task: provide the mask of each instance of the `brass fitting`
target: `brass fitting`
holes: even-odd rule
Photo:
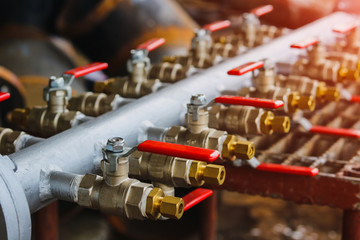
[[[162,82],[166,82],[173,83],[183,79],[186,77],[187,69],[182,65],[178,63],[162,62],[164,63],[156,64],[152,65],[149,71],[149,78],[152,79],[158,79]]]
[[[340,97],[340,92],[338,88],[334,87],[327,87],[325,83],[323,82],[319,82],[316,91],[316,98],[320,100],[333,101],[339,101]]]
[[[180,198],[169,196],[165,196],[163,192],[160,188],[153,188],[148,195],[146,199],[146,209],[145,211],[147,215],[150,219],[156,220],[162,215],[165,217],[167,217],[175,219],[179,219],[182,217],[184,210],[184,202],[182,198]]]
[[[270,111],[266,111],[261,115],[260,122],[260,128],[262,133],[267,134],[272,134],[273,132],[278,133],[288,133],[290,129],[290,118],[286,116],[276,116]]]
[[[196,161],[192,161],[189,172],[189,179],[193,187],[194,186],[201,186],[206,183],[206,184],[215,185],[217,186],[222,185],[225,180],[225,175],[226,175],[224,166],[212,164],[207,164],[204,162]]]
[[[151,180],[153,182],[165,184],[169,186],[179,187],[202,186],[203,184],[220,185],[223,183],[225,176],[225,169],[222,165],[206,164],[208,163],[188,159],[178,158],[164,155],[147,153],[145,152],[136,151],[129,156],[129,174],[134,177],[141,179]]]
[[[270,111],[264,111],[263,109],[246,106],[235,106],[213,105],[209,112],[209,127],[216,128],[214,129],[224,130],[231,134],[238,134],[244,136],[263,134],[272,134],[273,132],[280,133],[285,133],[289,131],[290,123],[290,119],[287,117],[282,117],[276,116]]]
[[[68,109],[72,111],[79,111],[83,113],[88,116],[93,116],[95,117],[107,112],[114,110],[117,106],[117,101],[122,98],[116,94],[107,95],[103,93],[97,93],[87,92],[81,94],[77,96],[72,97],[69,103]]]
[[[237,160],[235,159],[249,160],[254,157],[255,153],[255,146],[253,142],[245,141],[239,141],[235,135],[228,135],[223,142],[221,154],[223,158],[232,161]]]
[[[315,101],[313,97],[314,96],[300,96],[298,92],[293,92],[288,95],[288,109],[290,113],[293,113],[297,111],[298,109],[305,110],[313,111],[315,108]]]
[[[26,129],[26,128],[30,113],[30,109],[28,108],[23,109],[17,108],[16,108],[9,114],[9,118],[10,122],[22,129]]]
[[[360,73],[359,69],[357,69],[353,70],[343,66],[341,67],[340,67],[337,74],[338,80],[340,82],[359,82],[360,78]]]
[[[116,77],[103,82],[96,82],[94,86],[94,92],[98,93],[113,94],[118,94],[123,97],[132,98],[138,98],[147,95],[156,91],[161,87],[161,83],[159,79],[150,80],[146,79],[135,81],[128,77]]]

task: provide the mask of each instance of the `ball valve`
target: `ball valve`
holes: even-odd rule
[[[137,151],[131,154],[129,158],[130,164],[130,169],[129,174],[137,178],[142,179],[151,180],[154,184],[159,183],[164,184],[170,187],[189,187],[193,186],[198,187],[204,185],[204,184],[216,186],[222,185],[225,179],[225,166],[210,164],[220,157],[220,153],[215,150],[201,148],[175,144],[147,140],[137,146]]]
[[[64,72],[60,77],[51,76],[49,80],[49,85],[43,89],[43,99],[47,102],[47,106],[42,106],[23,109],[15,109],[11,114],[11,122],[28,132],[41,137],[48,137],[77,125],[86,120],[86,116],[81,113],[76,111],[70,111],[67,109],[68,103],[71,98],[72,92],[71,83],[77,78],[93,72],[105,69],[109,65],[106,63],[96,62]]]
[[[131,50],[131,57],[127,63],[127,70],[130,76],[112,78],[104,82],[99,82],[95,83],[94,90],[95,92],[100,93],[100,92],[108,94],[118,94],[123,97],[130,98],[138,98],[146,95],[156,91],[162,86],[159,79],[148,79],[148,76],[151,65],[150,60],[148,56],[149,52],[150,52],[159,47],[165,43],[165,38],[155,38],[147,41],[141,44],[135,49]]]
[[[264,98],[276,100],[280,100],[284,102],[284,106],[281,110],[285,111],[287,113],[293,113],[300,109],[301,110],[306,110],[313,111],[315,107],[315,99],[311,96],[305,95],[301,95],[296,91],[292,91],[288,88],[284,88],[276,87],[275,84],[276,75],[275,72],[275,66],[269,61],[258,61],[256,62],[250,62],[239,66],[235,68],[228,71],[228,75],[232,75],[239,76],[243,75],[249,72],[252,72],[252,80],[255,87],[245,88],[241,89],[238,93],[238,95],[243,96],[259,98]],[[255,75],[254,70],[259,70],[259,74]]]
[[[233,56],[237,53],[233,49],[232,44],[214,44],[211,35],[211,33],[230,27],[231,23],[227,19],[222,21],[217,21],[210,24],[204,26],[200,29],[195,31],[195,35],[191,42],[191,48],[187,56],[182,56],[164,57],[163,61],[167,62],[178,63],[182,65],[187,69],[191,66],[194,66],[196,68],[207,68],[215,64],[217,60],[221,57],[228,57]]]
[[[214,103],[209,110],[209,127],[226,131],[231,134],[238,134],[242,136],[250,136],[263,134],[286,133],[290,131],[290,118],[287,116],[276,116],[272,111],[264,110],[265,109],[276,109],[281,107],[285,104],[279,100],[273,100],[254,98],[235,96],[221,96],[214,99]]]
[[[337,40],[334,46],[334,50],[340,52],[348,52],[354,54],[358,56],[360,55],[360,38],[359,34],[358,25],[359,24],[356,20],[351,22],[342,23],[335,25],[332,29],[332,31],[336,34],[338,35]]]
[[[358,57],[355,57],[355,62],[354,60],[349,63],[343,63],[343,58],[336,60],[331,60],[331,57],[328,56],[326,46],[319,44],[319,38],[313,37],[298,42],[291,45],[291,48],[302,49],[306,49],[308,54],[307,58],[299,58],[292,67],[291,73],[298,75],[303,75],[307,76],[311,78],[318,79],[323,81],[336,82],[334,83],[341,82],[340,83],[348,81],[359,81],[360,78],[359,75]]]

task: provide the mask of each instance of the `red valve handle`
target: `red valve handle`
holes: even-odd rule
[[[269,4],[270,5],[266,5],[260,6],[251,10],[250,13],[256,15],[258,17],[260,17],[269,13],[273,11],[274,8],[273,5]]]
[[[185,204],[184,209],[184,211],[186,211],[209,197],[213,194],[213,191],[208,189],[198,188],[197,189],[193,191],[182,197],[182,200],[183,198]]]
[[[354,129],[336,128],[329,127],[323,126],[321,126],[313,125],[309,131],[309,132],[314,133],[332,135],[341,137],[360,138],[360,130]]]
[[[65,72],[64,73],[64,74],[73,75],[75,78],[83,76],[93,72],[105,69],[108,67],[108,64],[103,62],[96,62],[84,66],[72,69]]]
[[[262,171],[273,172],[289,174],[297,175],[310,176],[314,176],[318,174],[319,173],[319,169],[318,168],[314,168],[299,166],[293,166],[276,164],[268,163],[262,163],[255,169]]]
[[[315,45],[319,43],[319,39],[316,37],[312,37],[308,38],[293,44],[289,47],[294,48],[302,49],[307,48],[310,46],[311,46]]]
[[[140,50],[146,50],[150,52],[151,51],[159,47],[165,43],[165,39],[163,38],[153,38],[137,46],[137,49]]]
[[[216,97],[214,101],[217,103],[234,105],[253,106],[253,107],[266,108],[276,109],[282,107],[284,104],[284,102],[280,100],[274,100],[255,98],[237,96],[233,96],[223,95],[223,96]]]
[[[353,95],[350,100],[350,102],[360,102],[360,96],[354,95]]]
[[[350,22],[346,23],[342,23],[334,26],[332,29],[333,32],[344,34],[352,31],[357,28],[357,23],[353,22]]]
[[[141,151],[171,156],[182,158],[195,160],[207,162],[212,162],[219,158],[220,154],[218,151],[210,149],[205,149],[197,147],[188,146],[177,144],[161,142],[151,140],[147,140],[137,146],[137,150]]]
[[[264,62],[263,61],[259,61],[257,62],[250,62],[239,66],[235,68],[228,71],[228,75],[238,75],[238,76],[242,75],[251,71],[253,71],[260,68],[264,66]]]
[[[221,21],[217,21],[206,25],[202,27],[202,29],[212,32],[213,32],[226,28],[230,27],[231,23],[229,20],[223,20]]]
[[[5,100],[9,98],[10,98],[10,93],[6,92],[0,92],[0,102]]]

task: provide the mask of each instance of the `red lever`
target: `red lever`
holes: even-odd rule
[[[9,98],[10,98],[10,93],[6,92],[0,92],[0,102],[5,100]]]
[[[251,71],[258,69],[264,66],[264,62],[263,61],[260,61],[256,62],[250,62],[237,67],[228,71],[228,75],[237,75],[239,76]]]
[[[93,72],[105,69],[108,67],[108,64],[103,62],[96,62],[84,66],[72,69],[65,72],[63,73],[65,74],[74,75],[75,78],[83,76]]]
[[[184,209],[184,211],[186,211],[209,197],[213,194],[213,191],[208,189],[198,188],[193,191],[182,197],[182,200],[183,198],[185,204]]]
[[[159,47],[165,43],[165,39],[163,38],[153,38],[137,46],[137,49],[141,49],[149,51],[149,52]]]
[[[231,23],[229,20],[224,20],[220,21],[217,21],[206,25],[202,27],[202,29],[207,30],[211,32],[213,32],[226,28],[230,27]]]
[[[216,98],[215,97],[215,102],[217,103],[235,105],[254,106],[252,107],[267,108],[276,109],[282,107],[284,104],[284,102],[280,100],[274,100],[255,98],[236,96],[232,96],[224,95]]]
[[[350,102],[360,102],[360,96],[353,95],[350,100]]]
[[[312,37],[308,38],[298,42],[291,45],[291,48],[296,48],[300,49],[309,48],[307,47],[311,46],[315,45],[319,43],[319,39],[316,37]]]
[[[276,164],[268,163],[262,163],[255,169],[262,171],[273,172],[289,174],[298,175],[310,176],[314,176],[318,174],[319,172],[318,168],[314,168],[299,166],[293,166]]]
[[[260,17],[269,13],[273,11],[274,8],[273,5],[269,5],[271,4],[267,5],[260,6],[251,10],[250,13],[256,15],[258,17]]]
[[[342,23],[334,26],[332,29],[333,32],[340,33],[342,34],[347,33],[352,31],[357,28],[357,23],[353,22],[350,22],[346,23]]]
[[[360,130],[354,129],[336,128],[329,127],[323,126],[319,126],[316,125],[312,126],[309,132],[314,133],[332,135],[341,137],[360,138]]]
[[[205,149],[197,147],[188,146],[177,144],[161,142],[149,140],[147,140],[137,146],[137,150],[141,151],[171,156],[182,158],[197,160],[199,161],[212,162],[219,158],[220,154],[217,150]]]

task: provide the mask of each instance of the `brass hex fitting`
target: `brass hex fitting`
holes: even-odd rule
[[[225,180],[225,174],[226,176],[225,168],[224,166],[212,164],[207,164],[206,168],[204,170],[203,177],[205,181],[205,183],[212,185],[218,185],[218,186],[223,184]]]
[[[338,101],[340,98],[340,92],[338,88],[334,87],[327,87],[325,83],[323,82],[319,82],[317,87],[316,90],[316,98],[320,100],[333,101]]]
[[[300,109],[303,110],[308,110],[313,111],[315,108],[315,101],[313,97],[314,96],[300,96],[298,92],[293,92],[288,95],[288,105],[287,105],[289,113],[293,113]]]
[[[193,187],[194,186],[202,186],[204,183],[212,185],[218,185],[216,186],[222,185],[225,179],[225,167],[220,165],[211,164],[207,164],[204,162],[197,161],[193,161],[190,166],[189,175],[189,179]]]
[[[17,126],[23,129],[25,129],[27,124],[30,113],[30,109],[28,108],[23,109],[17,108],[11,112],[9,116],[11,123],[12,123]]]
[[[179,219],[182,217],[184,210],[184,202],[182,198],[173,197],[169,196],[165,196],[163,192],[160,188],[153,188],[148,195],[147,199],[146,200],[146,213],[149,218],[154,220],[158,219],[161,215],[171,218],[175,219]]]
[[[290,118],[287,116],[275,116],[273,120],[272,121],[272,128],[275,133],[288,133],[290,129]]]
[[[162,61],[163,62],[175,63],[177,58],[175,57],[177,56],[163,56]]]
[[[182,217],[184,210],[185,203],[184,202],[182,198],[175,197],[169,196],[165,196],[162,200],[160,207],[160,211],[161,213],[164,217],[168,217],[174,219],[179,219]]]
[[[189,174],[189,178],[190,182],[193,186],[202,186],[205,182],[203,178],[204,170],[206,167],[206,163],[204,162],[197,161],[193,161],[190,166]]]
[[[93,89],[95,93],[108,93],[110,92],[109,88],[110,88],[112,83],[114,82],[114,78],[110,78],[112,79],[109,79],[103,82],[95,82]]]
[[[260,122],[260,129],[262,133],[267,134],[272,134],[273,132],[280,133],[288,133],[290,129],[290,118],[286,116],[276,116],[270,111],[266,111],[261,115]]]
[[[299,101],[299,109],[304,110],[314,111],[316,103],[315,102],[314,97],[309,95],[310,96],[300,96]]]
[[[358,82],[360,79],[360,74],[359,69],[353,70],[349,69],[346,67],[340,67],[338,71],[338,81],[341,82],[351,81],[352,82]]]
[[[237,137],[234,135],[228,135],[224,141],[223,143],[222,150],[222,156],[223,158],[228,160],[233,161],[238,158],[244,160],[249,160],[254,156],[255,152],[255,146],[253,142],[247,141],[238,141]]]

